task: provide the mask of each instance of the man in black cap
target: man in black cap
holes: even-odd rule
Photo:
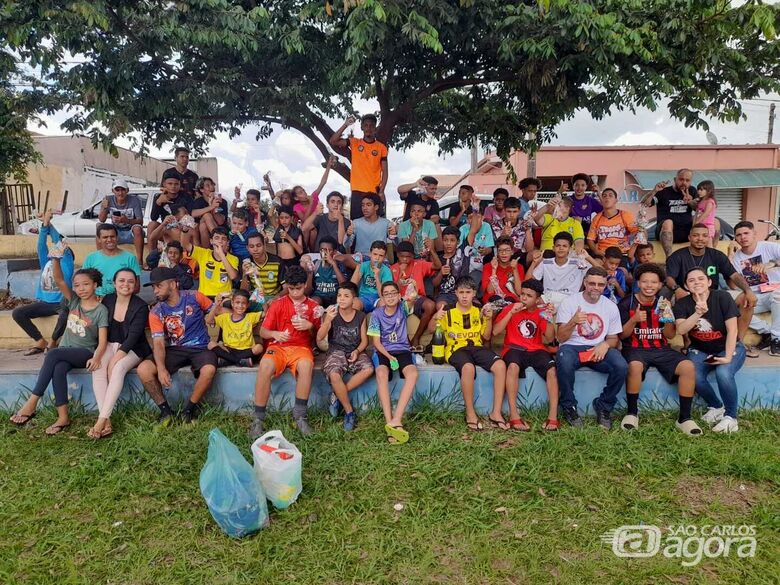
[[[172,387],[172,375],[182,367],[190,366],[196,379],[191,396],[182,413],[183,422],[190,423],[197,418],[200,401],[210,387],[217,370],[217,356],[208,349],[210,339],[204,318],[214,303],[198,291],[179,291],[178,274],[173,268],[159,267],[151,271],[149,283],[143,286],[153,286],[157,304],[150,310],[149,321],[153,344],[153,354],[137,366],[137,373],[146,391],[160,408],[159,426],[168,427],[173,419],[172,411],[163,394],[163,389]]]
[[[189,158],[189,149],[182,147],[177,147],[174,152],[175,156],[175,166],[169,168],[164,171],[162,178],[163,183],[168,178],[177,178],[180,182],[180,192],[185,193],[193,199],[195,186],[198,180],[198,175],[188,168]]]

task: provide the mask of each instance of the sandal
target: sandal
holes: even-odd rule
[[[630,414],[626,414],[623,418],[620,424],[620,427],[625,430],[634,430],[638,428],[639,424],[639,420],[638,416]]]
[[[53,436],[60,433],[65,430],[71,426],[70,422],[62,424],[56,424],[52,425],[45,430],[45,434],[49,436]]]
[[[477,421],[471,422],[465,420],[468,429],[473,432],[480,432],[484,430],[484,427],[481,420],[477,419]]]
[[[509,430],[511,425],[502,419],[493,419],[492,417],[488,417],[488,420],[492,428],[502,430]]]
[[[401,426],[393,426],[386,424],[384,428],[387,435],[388,441],[391,444],[403,444],[409,441],[409,433]]]
[[[531,429],[530,425],[521,417],[517,419],[513,419],[509,421],[510,428],[513,430],[525,432],[529,432]]]
[[[24,426],[37,415],[37,411],[32,412],[34,413],[28,415],[26,414],[21,414],[17,413],[15,416],[20,417],[24,417],[24,420],[20,422],[14,421],[12,416],[9,420],[14,424],[19,427]]]
[[[27,357],[37,355],[45,352],[43,348],[36,347],[32,347],[23,353],[23,356]]]
[[[675,423],[676,427],[682,432],[687,435],[692,436],[699,436],[703,433],[701,429],[691,418],[681,423],[677,421]]]
[[[558,431],[560,428],[560,422],[556,419],[548,419],[542,424],[542,429],[545,431]]]
[[[745,349],[745,353],[746,357],[751,358],[758,358],[760,355],[759,351],[753,346],[747,346],[746,344]]]

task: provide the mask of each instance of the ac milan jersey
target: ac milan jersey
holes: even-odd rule
[[[641,321],[635,326],[631,336],[623,341],[624,345],[636,349],[657,349],[669,347],[668,341],[663,334],[664,323],[660,323],[660,317],[656,310],[657,303],[661,297],[657,296],[655,301],[648,305],[641,304],[633,293],[621,301],[618,306],[620,312],[621,322],[625,325],[638,310],[643,313]]]

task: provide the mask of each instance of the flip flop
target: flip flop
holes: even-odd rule
[[[23,353],[23,356],[27,357],[37,355],[43,353],[44,353],[44,349],[37,347],[32,347]]]
[[[21,416],[26,418],[22,422],[18,422],[11,420],[12,423],[19,427],[25,426],[26,424],[36,416],[37,412],[33,412],[33,413],[29,415],[24,414],[14,415],[17,416]]]
[[[510,429],[523,432],[529,432],[531,429],[530,425],[521,417],[519,418],[510,420],[509,423]]]
[[[409,433],[401,426],[392,426],[386,423],[384,429],[388,437],[388,441],[393,438],[394,442],[390,442],[390,444],[403,444],[409,441]]]
[[[484,430],[484,427],[481,420],[477,419],[477,421],[470,422],[467,420],[465,420],[468,429],[473,432],[480,432]]]
[[[543,431],[558,431],[560,428],[560,422],[556,419],[547,419],[542,426]]]
[[[746,357],[751,358],[758,358],[760,355],[759,351],[753,346],[745,346],[746,356]]]
[[[675,422],[676,427],[682,432],[687,435],[692,436],[701,436],[702,432],[701,428],[690,418],[682,423],[678,422]]]
[[[510,424],[503,420],[496,419],[492,419],[492,417],[488,417],[488,420],[492,428],[505,431],[511,428]]]
[[[58,424],[52,425],[45,430],[45,434],[49,436],[53,436],[60,433],[65,430],[71,426],[70,422],[63,424]],[[54,432],[49,432],[51,428]]]

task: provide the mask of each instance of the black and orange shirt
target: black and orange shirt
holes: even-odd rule
[[[623,341],[624,347],[629,347],[633,349],[657,349],[669,347],[669,343],[663,332],[665,324],[661,322],[657,309],[658,302],[661,297],[657,296],[653,303],[646,305],[641,304],[634,294],[624,297],[618,305],[622,324],[626,324],[639,310],[642,314],[641,321],[635,326],[631,336]]]
[[[211,300],[200,292],[192,291],[179,291],[180,298],[178,303],[172,306],[166,302],[158,302],[151,310],[149,316],[149,324],[152,338],[163,338],[167,347],[171,346],[204,349],[208,346],[210,339],[205,322],[205,315],[211,308],[213,304]]]
[[[351,152],[351,187],[352,191],[376,193],[381,181],[381,161],[387,160],[388,152],[387,146],[375,139],[372,143],[367,141],[351,137],[349,141],[349,148]]]

